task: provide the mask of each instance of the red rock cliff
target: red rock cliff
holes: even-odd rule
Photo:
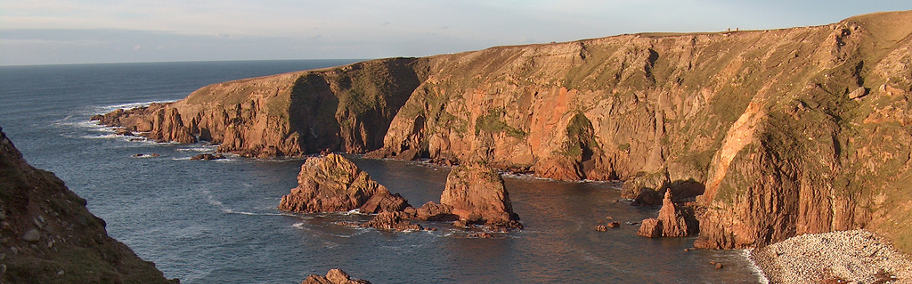
[[[706,192],[697,201],[701,230],[698,247],[733,248],[768,244],[796,234],[866,227],[890,238],[902,249],[912,251],[912,210],[910,161],[912,70],[912,11],[864,15],[827,25],[774,30],[681,34],[637,34],[550,44],[497,47],[478,51],[421,58],[371,61],[344,67],[224,83],[201,89],[180,102],[158,108],[176,108],[179,113],[163,112],[160,125],[172,126],[160,136],[183,140],[185,131],[223,144],[220,149],[258,155],[292,155],[328,148],[352,152],[375,150],[373,156],[464,162],[483,149],[488,164],[500,169],[529,170],[540,176],[567,180],[620,178],[639,189],[672,189],[679,199]],[[138,123],[126,123],[132,111],[104,117],[138,129],[152,124],[155,107],[137,111]],[[699,191],[680,190],[680,184]]]

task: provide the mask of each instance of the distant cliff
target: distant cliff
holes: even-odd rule
[[[34,168],[27,164],[12,143],[0,129],[0,238],[0,282],[5,283],[177,283],[177,280],[166,280],[154,264],[141,259],[125,245],[107,236],[104,221],[91,214],[85,207],[86,201],[65,187],[63,182],[52,173]]]
[[[222,83],[204,87],[179,102],[99,116],[104,123],[144,132],[154,139],[189,142],[199,138],[221,143],[220,150],[255,156],[298,155],[327,149],[357,153],[369,151],[372,157],[423,158],[456,163],[481,155],[493,166],[558,179],[623,179],[631,186],[658,189],[695,184],[704,194],[696,199],[701,231],[696,245],[711,248],[735,248],[768,244],[798,234],[867,227],[893,239],[901,249],[912,251],[912,179],[912,135],[909,97],[912,93],[912,11],[863,15],[828,25],[774,30],[687,34],[638,34],[551,44],[497,47],[478,51],[429,57],[374,60],[341,67]]]

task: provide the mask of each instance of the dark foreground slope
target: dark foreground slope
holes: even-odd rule
[[[175,283],[179,281],[166,279],[153,263],[141,259],[125,245],[107,235],[104,221],[91,214],[85,207],[86,201],[65,187],[64,183],[52,173],[34,168],[27,164],[12,143],[0,129],[0,243],[0,282],[5,283]]]
[[[560,179],[623,179],[634,190],[688,187],[689,195],[702,194],[697,201],[701,232],[698,247],[735,248],[769,244],[799,234],[866,228],[888,237],[906,252],[912,250],[912,132],[909,127],[912,122],[912,11],[863,15],[827,25],[774,30],[692,34],[636,34],[552,44],[498,47],[478,51],[420,58],[374,60],[336,68],[228,82],[205,87],[179,102],[99,116],[104,123],[144,132],[155,139],[185,142],[205,139],[221,143],[220,150],[258,156],[297,155],[327,149],[351,152],[372,151],[373,157],[424,158],[457,163],[480,156],[499,169],[530,171],[539,176]]]

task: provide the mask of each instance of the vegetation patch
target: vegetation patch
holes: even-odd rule
[[[504,108],[496,108],[488,110],[486,114],[476,118],[475,125],[475,134],[478,135],[483,131],[489,133],[498,133],[502,132],[509,136],[521,139],[526,137],[527,133],[520,129],[515,128],[505,123],[502,119],[505,113]]]

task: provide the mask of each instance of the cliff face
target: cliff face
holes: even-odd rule
[[[375,60],[344,67],[231,82],[206,87],[176,103],[139,110],[138,123],[123,123],[130,114],[108,114],[127,126],[152,125],[150,136],[179,141],[185,132],[222,144],[220,149],[259,156],[307,154],[325,148],[353,152],[373,151],[373,157],[428,158],[442,162],[466,162],[481,154],[488,164],[503,169],[534,172],[538,176],[567,180],[619,178],[638,188],[673,189],[677,199],[704,192],[697,200],[701,232],[698,247],[727,248],[764,245],[796,234],[865,227],[886,235],[908,252],[912,247],[912,201],[909,197],[910,164],[909,96],[912,91],[912,11],[861,15],[835,24],[777,30],[694,34],[638,34],[543,45],[497,47],[479,51],[414,59]],[[159,136],[154,126],[157,117],[172,129]],[[158,116],[148,114],[155,107],[178,109]],[[270,106],[279,106],[274,116],[267,115]]]
[[[7,283],[170,283],[179,281],[166,279],[153,263],[142,260],[125,245],[109,237],[106,232],[104,221],[91,214],[85,207],[86,201],[67,189],[62,181],[51,173],[34,168],[27,164],[8,138],[0,131],[0,201],[0,262],[0,282]]]
[[[219,151],[257,157],[294,156],[328,150],[359,153],[380,147],[390,121],[426,73],[423,59],[398,58],[363,62],[336,68],[297,72],[233,81],[206,86],[192,93],[185,99],[172,103],[160,104],[124,111],[120,110],[94,118],[107,125],[124,127],[131,131],[144,132],[145,136],[156,140],[189,143],[204,140],[219,144]]]

